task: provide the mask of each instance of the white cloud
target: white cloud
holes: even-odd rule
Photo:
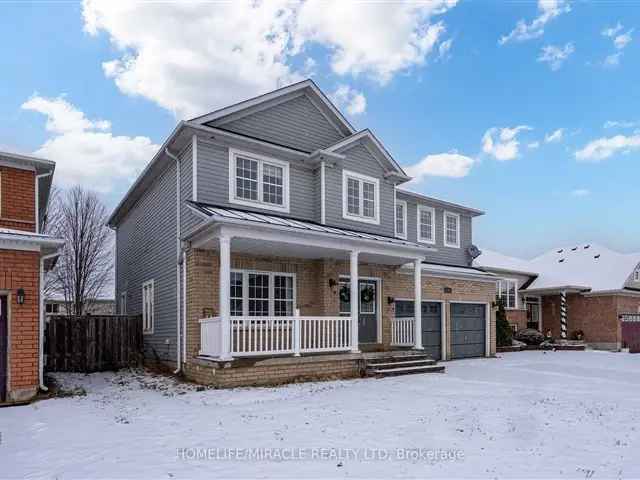
[[[544,46],[537,60],[539,62],[547,63],[552,71],[557,71],[573,52],[574,53],[575,49],[572,43],[567,43],[562,47],[551,45]]]
[[[527,147],[530,149],[535,149],[539,148],[540,144],[539,140],[534,142],[528,143]]]
[[[532,130],[530,126],[522,125],[512,128],[502,128],[494,127],[487,130],[482,139],[482,144],[483,152],[494,157],[496,160],[503,161],[513,160],[519,156],[519,142],[516,136],[522,131]]]
[[[91,120],[63,97],[47,98],[35,95],[23,104],[22,109],[38,112],[46,116],[46,129],[51,135],[34,154],[56,161],[56,181],[65,186],[82,184],[93,190],[105,193],[111,192],[119,183],[130,183],[159,149],[148,137],[115,136],[111,131],[111,124],[103,120]]]
[[[427,155],[418,163],[405,167],[407,174],[413,178],[412,182],[419,183],[427,177],[432,176],[459,178],[467,176],[476,162],[473,158],[458,153],[454,151],[455,152]]]
[[[432,22],[431,18],[455,6],[457,0],[437,0],[426,2],[380,3],[310,0],[304,3],[287,0],[216,2],[108,2],[96,0],[83,0],[84,29],[91,35],[107,34],[120,56],[103,63],[104,72],[124,94],[147,98],[181,118],[194,116],[271,90],[300,79],[314,71],[315,60],[298,68],[292,66],[308,45],[319,45],[328,50],[332,70],[339,75],[367,74],[383,85],[396,74],[423,64],[445,30],[443,22]]]
[[[601,34],[606,37],[612,38],[616,36],[623,28],[623,26],[619,21],[616,26],[612,27],[608,27],[602,30]]]
[[[511,41],[523,41],[541,37],[544,33],[544,29],[547,23],[560,15],[572,11],[567,0],[538,0],[538,5],[539,15],[531,23],[527,24],[523,19],[519,20],[515,28],[507,35],[502,36],[499,40],[499,44],[503,45]]]
[[[452,45],[453,41],[453,37],[448,39],[440,43],[438,47],[438,59],[441,60],[446,60],[450,58],[451,57],[450,52]]]
[[[331,94],[332,100],[336,103],[339,108],[345,109],[348,114],[353,115],[363,114],[366,110],[366,99],[363,93],[347,85],[339,85],[336,91]]]
[[[562,140],[564,136],[564,128],[560,128],[546,135],[545,136],[545,140],[544,138],[545,143],[556,143],[562,141]]]
[[[615,67],[619,65],[622,54],[622,52],[616,52],[616,53],[606,56],[602,66],[609,67]]]
[[[605,137],[594,140],[590,142],[583,148],[575,152],[575,156],[577,160],[582,161],[598,162],[610,157],[618,152],[626,153],[632,150],[640,149],[640,133],[630,136],[618,135],[611,137]]]
[[[576,197],[585,197],[590,195],[591,194],[590,190],[583,188],[579,188],[571,191],[571,196]]]
[[[634,128],[640,126],[640,122],[624,121],[606,121],[604,125],[605,130],[606,129],[617,128]]]
[[[615,48],[620,49],[624,49],[632,40],[632,34],[633,30],[630,30],[624,34],[618,35],[614,38],[614,44]]]

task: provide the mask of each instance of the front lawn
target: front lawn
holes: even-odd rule
[[[445,363],[448,372],[391,378],[299,384],[276,388],[206,390],[137,372],[60,376],[66,388],[83,387],[87,395],[40,401],[29,406],[0,409],[0,478],[89,478],[360,477],[453,477],[502,478],[519,477],[622,478],[640,477],[640,355],[597,352],[534,352],[502,354],[496,359],[477,359]],[[246,455],[253,458],[228,459],[228,455]],[[272,457],[258,461],[257,455]]]

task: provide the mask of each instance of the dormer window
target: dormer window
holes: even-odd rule
[[[395,228],[396,236],[400,238],[407,239],[407,202],[405,201],[396,200],[395,211]]]
[[[380,224],[379,213],[379,183],[378,179],[350,171],[343,170],[343,217],[347,219],[376,224]]]
[[[230,149],[229,176],[229,199],[230,203],[288,212],[289,208],[289,163],[271,158],[241,151]]]
[[[444,245],[448,247],[459,248],[460,246],[460,216],[457,214],[449,212],[444,212]]]

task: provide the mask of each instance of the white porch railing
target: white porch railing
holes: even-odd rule
[[[295,316],[291,317],[231,317],[230,322],[230,356],[240,357],[310,353],[315,352],[332,352],[347,351],[351,349],[351,317],[306,317]],[[220,317],[200,319],[201,335],[201,355],[216,357],[220,356],[222,331]]]
[[[415,320],[413,317],[404,317],[400,318],[393,318],[391,322],[391,346],[414,346],[415,342],[414,336]]]

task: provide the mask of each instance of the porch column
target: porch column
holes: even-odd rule
[[[567,336],[567,307],[566,290],[562,290],[560,296],[560,316],[561,338],[566,340]]]
[[[414,261],[414,348],[418,350],[423,350],[422,339],[422,330],[421,311],[422,299],[421,268],[422,262],[419,258]]]
[[[359,342],[358,338],[359,328],[359,284],[358,261],[359,251],[351,251],[350,256],[350,297],[351,319],[351,352],[355,353],[359,353]]]
[[[219,253],[220,257],[219,276],[219,309],[221,321],[221,339],[220,360],[231,360],[230,349],[230,339],[231,335],[230,322],[230,262],[231,238],[227,236],[221,236],[219,239]]]

